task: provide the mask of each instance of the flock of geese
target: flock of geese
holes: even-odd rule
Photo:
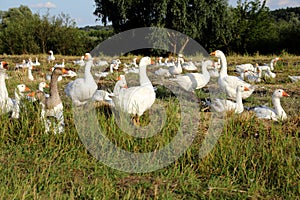
[[[276,78],[276,74],[273,71],[277,61],[281,58],[274,58],[269,65],[255,66],[248,64],[237,65],[236,70],[241,76],[230,76],[227,72],[227,62],[226,57],[222,51],[216,50],[209,55],[218,58],[217,63],[210,60],[204,60],[200,63],[186,62],[181,54],[171,62],[168,58],[162,63],[163,58],[159,57],[156,62],[152,61],[148,56],[141,58],[138,64],[136,56],[130,64],[124,64],[123,74],[118,77],[112,93],[104,90],[98,90],[98,85],[93,77],[104,77],[119,69],[121,62],[119,59],[113,60],[110,64],[106,61],[95,61],[90,53],[86,53],[79,61],[73,61],[74,64],[84,67],[84,77],[75,79],[69,82],[64,88],[65,94],[71,99],[74,106],[83,106],[90,101],[99,101],[108,103],[109,105],[129,114],[133,115],[133,123],[139,125],[139,117],[154,104],[156,97],[155,89],[147,74],[147,66],[159,66],[159,69],[154,72],[155,76],[161,76],[177,84],[185,91],[192,92],[197,89],[201,89],[207,85],[212,77],[218,77],[218,86],[227,94],[227,99],[216,98],[206,102],[212,110],[216,112],[220,112],[233,111],[238,114],[244,112],[243,100],[252,95],[255,90],[256,86],[251,84],[262,81],[262,77]],[[10,98],[6,86],[6,81],[8,78],[6,73],[7,63],[2,60],[0,68],[0,106],[2,114],[6,113],[10,113],[12,118],[19,118],[21,101],[23,98],[32,101],[38,101],[41,107],[41,118],[44,122],[46,132],[53,130],[55,134],[64,132],[64,125],[63,104],[58,89],[58,83],[64,76],[75,77],[77,76],[76,72],[65,69],[65,60],[61,64],[57,64],[53,66],[51,75],[46,79],[50,81],[50,85],[45,82],[40,82],[38,90],[25,94],[31,90],[26,85],[22,84],[18,85],[15,90],[15,98]],[[276,89],[272,96],[273,108],[265,106],[255,106],[251,108],[258,118],[276,120],[285,120],[287,116],[280,102],[280,98],[290,96],[282,89]],[[20,64],[16,64],[15,69],[27,68],[28,72],[28,80],[34,80],[32,69],[40,65],[37,59],[33,63],[30,58],[28,62],[24,61]],[[126,77],[127,73],[137,73],[139,76],[139,85],[132,87],[128,87]],[[95,66],[109,66],[108,72],[99,72],[92,74],[91,69]],[[53,51],[49,51],[49,55],[47,59],[48,63],[52,63],[55,59]],[[56,117],[56,124],[51,123],[49,117]],[[47,87],[50,87],[50,94],[46,94],[43,89]],[[202,73],[197,72],[197,65],[201,65]],[[188,72],[183,74],[184,71]]]

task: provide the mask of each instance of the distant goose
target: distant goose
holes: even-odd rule
[[[49,53],[49,56],[47,58],[48,63],[53,62],[55,59],[54,55],[52,50],[51,50],[47,53]]]

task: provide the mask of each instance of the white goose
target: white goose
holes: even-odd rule
[[[55,58],[52,50],[51,50],[47,53],[51,54],[47,57],[48,63],[49,63],[55,60]]]
[[[91,73],[91,68],[93,64],[93,59],[90,53],[86,53],[85,55],[85,59],[87,60],[85,67],[84,78],[78,78],[68,83],[65,89],[65,93],[71,98],[73,103],[75,106],[79,106],[83,105],[87,103],[89,99],[91,99],[98,87]]]
[[[184,75],[180,75],[176,76],[177,77],[169,80],[174,81],[181,86],[184,90],[192,92],[193,91],[196,89],[199,89],[204,87],[205,86],[206,86],[210,79],[210,74],[207,69],[209,62],[202,61],[202,74],[200,73],[188,73]]]
[[[32,74],[32,72],[33,68],[31,59],[30,57],[28,64],[28,72],[27,70],[28,74],[28,79],[32,81],[34,80],[34,78]]]
[[[248,63],[244,64],[236,65],[236,70],[239,74],[240,73],[247,71],[253,71],[254,73],[255,69],[254,66],[252,64]]]
[[[122,88],[128,88],[126,80],[124,75],[120,75],[117,79],[117,81],[114,87],[113,93],[108,93],[107,91],[103,90],[97,90],[94,94],[92,98],[93,101],[103,102],[103,101],[111,105],[112,106],[114,106],[112,99],[108,96],[118,96]]]
[[[236,91],[237,95],[236,96],[236,102],[230,101],[231,100],[219,99],[215,99],[210,103],[208,103],[213,110],[217,112],[231,111],[231,110],[238,114],[243,112],[244,109],[242,101],[242,93],[245,91],[249,91],[249,88],[245,87],[247,86],[240,85],[238,87],[237,85]]]
[[[152,64],[151,59],[150,57],[144,57],[140,60],[139,67],[139,78],[140,86],[132,87],[125,89],[121,90],[118,95],[114,95],[110,97],[113,99],[115,106],[120,109],[124,112],[135,115],[135,119],[134,123],[139,124],[139,118],[146,110],[150,109],[153,104],[155,100],[156,96],[153,86],[147,75],[146,71],[146,67],[151,64]]]
[[[178,59],[181,63],[182,68],[187,71],[194,71],[198,70],[194,63],[192,61],[186,62],[185,61],[182,54],[179,54],[179,58]]]
[[[40,62],[39,63],[37,56],[35,62],[32,62],[32,66],[40,66],[41,65]]]
[[[291,75],[287,76],[290,78],[292,82],[296,82],[300,80],[300,76],[289,76]]]
[[[182,67],[179,59],[178,59],[176,64],[174,65],[169,67],[169,73],[175,77],[175,75],[178,75],[182,73]]]
[[[84,56],[81,56],[80,60],[73,61],[73,64],[81,66],[84,66]]]
[[[281,97],[287,97],[289,96],[284,90],[280,89],[276,89],[273,94],[272,97],[272,102],[274,106],[275,109],[270,108],[266,106],[262,106],[251,108],[255,113],[258,118],[266,119],[270,119],[275,121],[288,119],[287,118],[287,116],[284,110],[281,105],[280,100]]]
[[[235,76],[229,76],[227,73],[227,61],[225,56],[223,52],[219,50],[217,50],[213,52],[209,55],[215,56],[221,59],[221,67],[218,83],[220,86],[226,93],[228,97],[228,98],[233,100],[236,99],[236,86],[239,85],[243,85],[250,89],[249,90],[242,93],[242,98],[244,99],[249,97],[253,92],[255,88],[253,86],[246,82]]]
[[[261,82],[262,74],[262,72],[259,68],[257,73],[252,71],[248,71],[246,70],[242,72],[240,72],[240,78],[243,80],[245,80],[251,83],[260,82]]]
[[[6,74],[4,69],[0,69],[0,110],[1,114],[12,112],[11,118],[19,118],[19,114],[20,110],[19,107],[20,97],[20,93],[27,91],[30,91],[29,88],[28,88],[23,84],[18,85],[16,89],[15,90],[15,99],[12,99],[8,97],[8,93],[5,82]]]
[[[55,68],[59,67],[64,68],[65,66],[65,59],[63,59],[61,64],[55,64],[54,67]]]

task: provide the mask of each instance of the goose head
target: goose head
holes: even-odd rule
[[[243,85],[239,85],[237,88],[237,92],[249,91],[251,90],[247,87]]]
[[[282,89],[276,89],[273,94],[273,97],[279,98],[283,97],[287,97],[291,96]]]
[[[141,66],[145,66],[149,65],[154,64],[154,60],[153,62],[150,57],[147,56],[142,58],[141,59],[139,63],[140,68]]]
[[[223,56],[225,56],[225,55],[221,50],[217,50],[215,51],[210,53],[211,56],[214,56],[220,58]]]
[[[90,53],[85,53],[84,58],[84,59],[88,61],[92,61],[93,59]]]
[[[4,69],[8,69],[8,63],[4,61],[2,61],[0,62],[1,64],[0,68]]]
[[[40,83],[39,84],[39,90],[42,91],[43,91],[43,88],[49,88],[49,86],[46,82],[42,82]]]
[[[53,51],[51,50],[47,52],[51,55],[53,55]]]
[[[29,89],[31,88],[29,88],[24,84],[19,84],[18,86],[17,84],[17,89],[19,93],[28,92],[32,91]]]

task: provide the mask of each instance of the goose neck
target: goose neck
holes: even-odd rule
[[[225,55],[220,55],[220,57],[219,57],[221,61],[220,62],[221,65],[220,76],[227,76],[227,61]]]
[[[147,84],[151,84],[152,86],[151,82],[148,77],[146,72],[146,68],[147,66],[145,65],[143,65],[139,67],[139,78],[140,84],[141,86]]]

